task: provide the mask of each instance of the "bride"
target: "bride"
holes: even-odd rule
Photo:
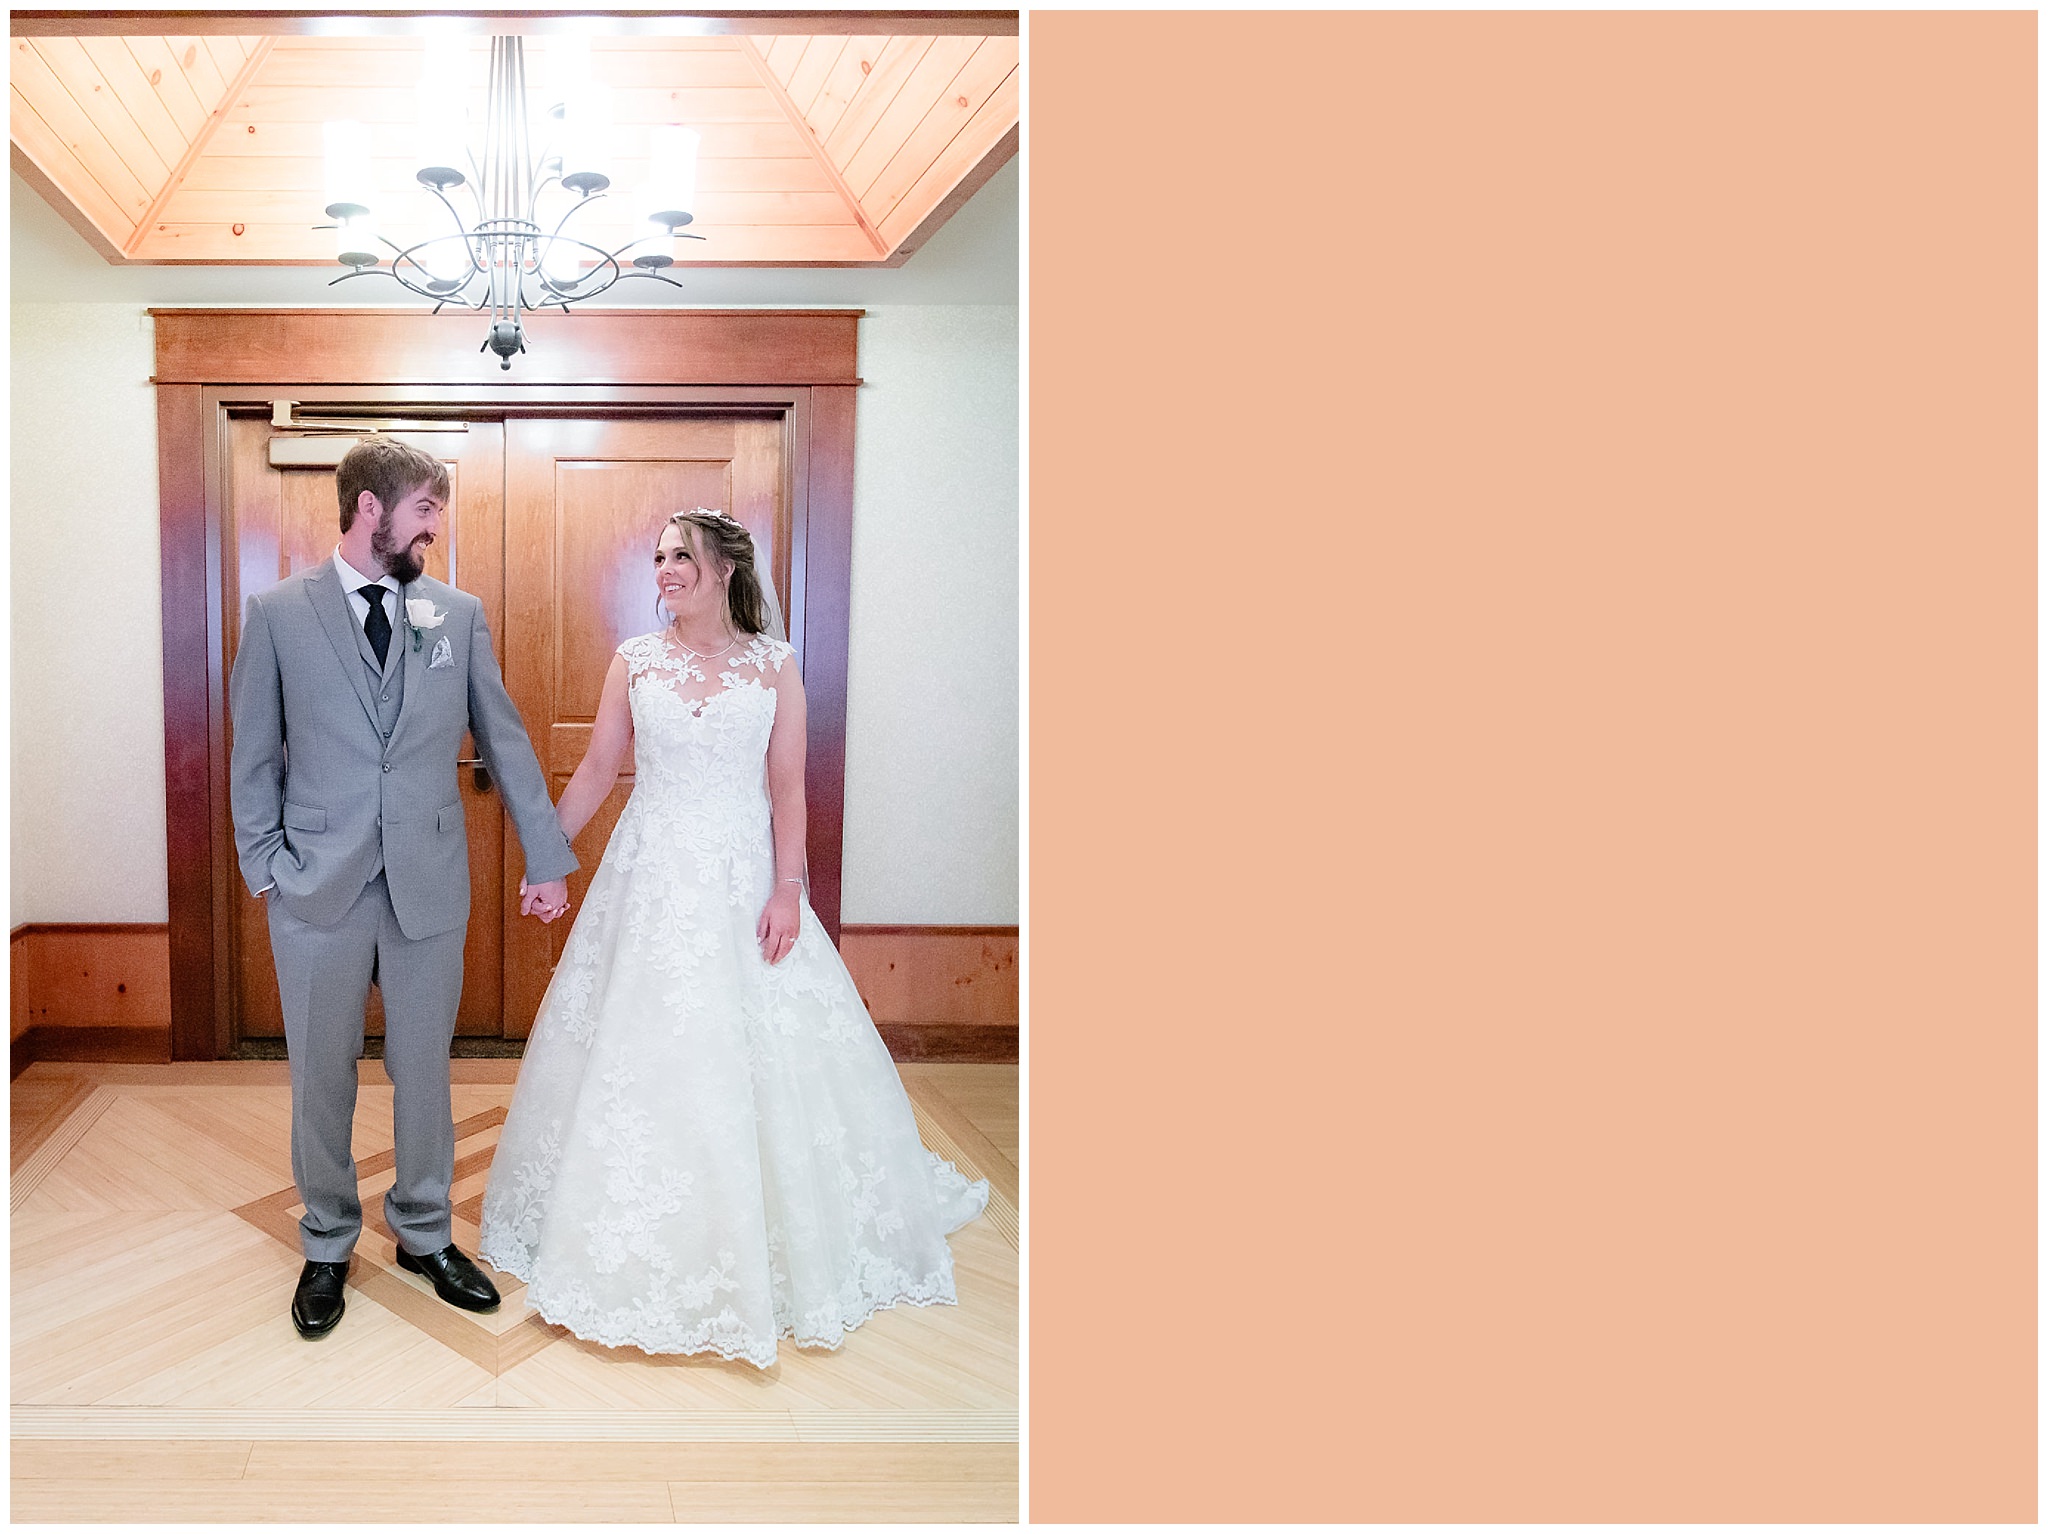
[[[636,780],[543,1000],[489,1176],[481,1217],[481,1256],[526,1284],[528,1303],[546,1319],[600,1344],[773,1364],[778,1338],[832,1349],[880,1307],[956,1302],[948,1234],[982,1212],[989,1190],[921,1146],[906,1092],[843,964],[803,897],[805,703],[796,665],[743,525],[703,508],[669,517],[653,554],[665,629],[621,644],[608,670],[589,746],[556,811],[572,840],[608,795],[631,745]]]

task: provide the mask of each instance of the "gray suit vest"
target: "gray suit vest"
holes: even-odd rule
[[[406,626],[398,621],[399,594],[382,587],[375,587],[382,592],[385,612],[393,627],[385,662],[380,666],[365,629],[358,623],[356,635],[359,653],[364,663],[371,692],[377,703],[379,729],[388,743],[396,726],[403,702],[405,674],[402,651],[406,641]],[[367,877],[373,879],[382,866],[381,854]],[[353,619],[354,609],[352,600],[348,609]]]

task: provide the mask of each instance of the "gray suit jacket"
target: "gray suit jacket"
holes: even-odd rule
[[[231,808],[241,873],[253,894],[272,884],[286,912],[315,927],[339,923],[382,862],[400,929],[415,940],[462,927],[470,910],[470,868],[456,769],[463,733],[470,731],[517,830],[530,883],[564,877],[579,865],[559,827],[539,764],[494,657],[481,603],[471,594],[424,576],[404,587],[404,599],[428,598],[445,617],[440,626],[415,632],[401,602],[391,641],[391,669],[402,667],[403,696],[388,742],[342,581],[330,558],[249,598],[232,678]],[[449,664],[429,664],[443,638],[449,642]]]

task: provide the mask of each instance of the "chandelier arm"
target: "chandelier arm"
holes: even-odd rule
[[[474,281],[479,270],[469,243],[471,237],[467,230],[459,230],[457,234],[434,237],[416,242],[400,251],[391,263],[394,269],[409,263],[427,284],[426,288],[413,288],[424,296],[438,299],[456,297]],[[443,277],[419,258],[415,253],[426,246],[456,239],[462,240],[468,265],[460,278]],[[449,286],[436,287],[438,282]]]
[[[332,286],[351,279],[367,275],[381,275],[389,277],[393,275],[390,271],[381,267],[358,267],[330,281],[326,286]]]
[[[681,238],[705,241],[708,237],[701,235],[686,233],[679,229],[675,229],[645,236],[641,236],[629,241],[609,254],[615,260],[621,254],[639,244],[660,239]]]
[[[603,192],[585,194],[572,204],[562,216],[549,238],[557,238],[569,220],[584,207],[599,200],[603,200],[608,194]]]
[[[638,236],[609,253],[609,258],[616,262],[620,255],[638,245],[662,237],[661,235]]]
[[[615,257],[596,245],[571,238],[568,242],[596,253],[600,259],[590,275],[577,279],[576,286],[582,290],[573,292],[548,277],[543,266],[539,274],[544,289],[551,295],[567,294],[569,302],[580,302],[601,294],[617,281],[622,271]],[[582,289],[582,284],[591,282],[603,267],[610,267],[610,275],[595,286]]]
[[[410,279],[397,270],[398,262],[394,261],[389,274],[405,288],[423,298],[431,300],[438,300],[444,297],[457,297],[460,293],[445,295],[436,293],[429,288],[421,285]],[[422,271],[427,270],[408,253],[402,259],[411,261],[412,265]]]
[[[623,273],[619,280],[629,280],[635,278],[644,278],[664,283],[682,289],[685,285],[665,276],[642,269],[635,269],[634,271]]]

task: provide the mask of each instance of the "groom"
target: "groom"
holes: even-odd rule
[[[501,1298],[486,1275],[452,1243],[450,1193],[454,1153],[449,1064],[470,899],[469,853],[456,773],[465,729],[497,784],[520,838],[528,883],[521,910],[550,921],[567,906],[565,876],[576,867],[521,719],[504,688],[478,598],[422,575],[424,554],[441,528],[450,486],[443,464],[391,438],[372,437],[349,451],[337,470],[341,539],[332,557],[250,597],[232,678],[231,805],[241,872],[251,892],[265,898],[292,1075],[292,1172],[307,1213],[299,1223],[305,1260],[290,1311],[301,1336],[322,1337],[341,1320],[348,1265],[362,1222],[351,1136],[369,985],[380,985],[386,1017],[384,1068],[393,1085],[396,1179],[383,1204],[402,1268],[426,1276],[443,1300],[471,1311],[493,1311]]]

